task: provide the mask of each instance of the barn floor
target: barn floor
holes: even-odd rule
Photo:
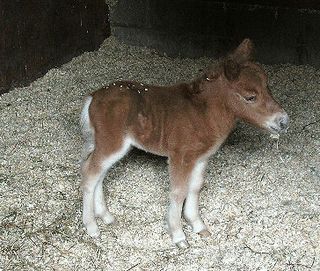
[[[82,142],[78,122],[78,118],[83,96],[103,85],[120,78],[140,80],[148,83],[167,84],[192,78],[211,61],[206,58],[192,60],[159,56],[152,50],[124,45],[111,37],[104,42],[99,51],[83,54],[58,69],[52,69],[44,76],[27,87],[14,89],[10,93],[0,96],[0,243],[0,270],[320,270],[320,71],[309,66],[279,65],[265,66],[270,77],[270,86],[275,96],[284,106],[291,117],[291,129],[277,142],[265,133],[241,123],[223,147],[210,161],[206,176],[206,183],[201,195],[201,214],[212,233],[211,238],[201,239],[184,222],[184,227],[191,247],[186,250],[179,250],[172,245],[165,228],[165,218],[168,202],[168,173],[165,159],[134,150],[111,170],[105,182],[105,190],[110,208],[117,220],[116,225],[106,226],[99,222],[102,238],[92,239],[84,232],[81,220],[81,198],[79,168],[79,160]]]

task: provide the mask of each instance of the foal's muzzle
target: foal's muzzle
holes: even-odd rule
[[[287,132],[289,125],[289,117],[287,113],[285,112],[281,112],[283,113],[277,113],[273,115],[266,121],[265,126],[271,133],[276,134],[283,133]]]

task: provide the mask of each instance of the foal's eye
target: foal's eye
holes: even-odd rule
[[[256,95],[252,95],[250,96],[244,97],[244,99],[248,102],[252,103],[256,101]]]

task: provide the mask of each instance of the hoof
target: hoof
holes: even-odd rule
[[[88,225],[86,228],[88,235],[93,238],[96,238],[100,236],[100,232],[97,225],[96,224],[94,225]]]
[[[176,242],[176,246],[180,249],[185,249],[189,248],[189,243],[185,240],[183,240],[181,241],[177,243]]]
[[[210,237],[211,235],[211,233],[207,230],[206,229],[201,231],[198,233],[201,237]]]
[[[115,218],[110,214],[107,214],[103,216],[102,215],[101,220],[102,220],[104,224],[109,225],[107,224],[111,224],[115,222]]]

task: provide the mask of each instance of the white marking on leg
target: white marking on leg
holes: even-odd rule
[[[196,164],[192,172],[189,182],[188,192],[184,208],[184,215],[185,217],[192,227],[194,232],[198,233],[202,231],[207,229],[200,216],[199,211],[199,193],[202,187],[204,181],[203,176],[204,171],[207,163],[207,161],[200,161],[196,163]]]
[[[109,211],[106,205],[105,198],[104,200],[103,185],[103,178],[107,172],[113,165],[127,154],[130,149],[132,143],[131,139],[127,137],[127,138],[124,139],[122,147],[116,152],[105,159],[102,164],[103,172],[103,176],[101,180],[97,183],[94,194],[94,208],[95,216],[100,218],[107,224],[114,222],[114,218],[113,216]]]
[[[96,185],[99,180],[101,176],[102,172],[101,172],[96,175],[92,176],[83,176],[83,181],[82,185],[83,191],[83,223],[85,226],[89,235],[92,237],[98,237],[100,233],[97,225],[94,213],[94,204],[93,200],[94,196],[94,192]]]
[[[185,193],[182,191],[172,191],[170,197],[170,203],[168,213],[168,223],[169,229],[172,239],[173,242],[177,244],[182,241],[183,241],[187,238],[186,237],[182,229],[181,220],[181,216],[183,204],[185,197]]]
[[[100,180],[97,185],[94,193],[94,208],[95,216],[101,218],[102,220],[105,224],[109,224],[113,223],[115,219],[114,218],[112,214],[109,211],[106,205],[105,198],[104,200],[103,185],[103,180]]]
[[[92,237],[97,237],[100,235],[96,220],[96,216],[101,217],[105,223],[109,223],[113,221],[113,217],[108,210],[104,199],[102,185],[104,177],[108,169],[115,163],[119,160],[129,151],[131,144],[131,140],[128,138],[124,139],[123,144],[120,150],[110,156],[102,162],[100,170],[94,175],[89,175],[87,172],[87,168],[89,165],[91,160],[91,156],[84,162],[82,166],[83,170],[82,182],[83,194],[83,222],[87,230],[88,234]]]

